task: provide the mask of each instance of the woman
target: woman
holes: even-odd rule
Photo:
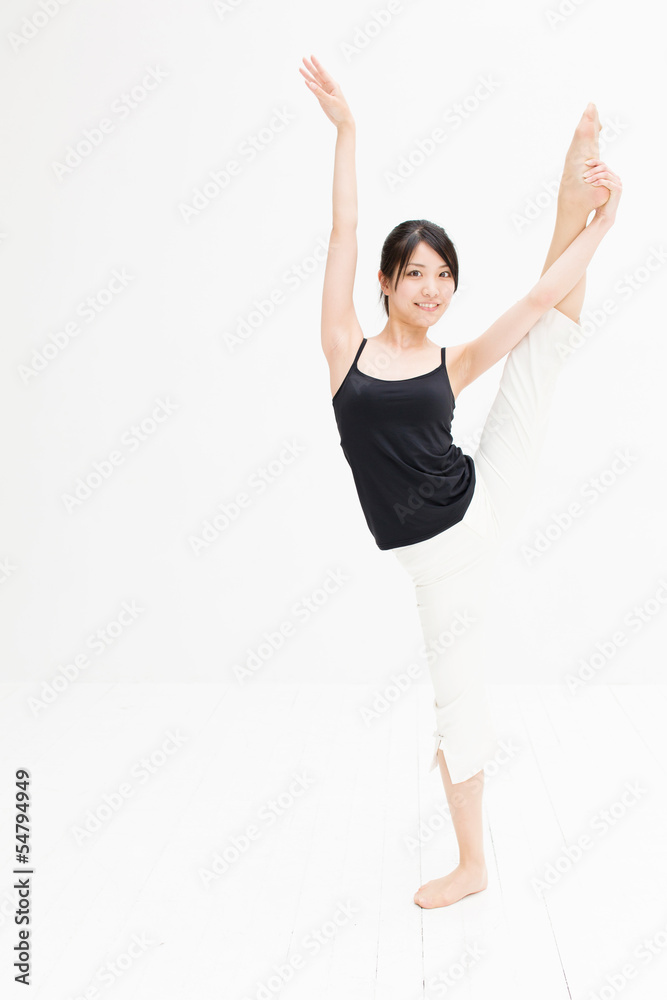
[[[529,498],[553,391],[573,334],[578,333],[587,264],[613,223],[622,189],[620,179],[598,157],[599,120],[593,103],[584,112],[569,149],[559,191],[556,227],[540,280],[481,335],[468,342],[442,349],[427,336],[449,306],[458,282],[458,261],[454,245],[442,228],[424,219],[400,223],[384,241],[378,275],[388,323],[376,337],[364,338],[352,303],[357,254],[357,201],[355,167],[355,123],[340,88],[314,56],[298,69],[337,130],[333,187],[333,222],[323,286],[321,343],[329,365],[332,403],[345,455],[351,467],[363,513],[380,549],[391,550],[413,580],[435,696],[436,738],[432,769],[439,765],[459,848],[459,863],[453,871],[418,888],[413,901],[426,908],[448,905],[487,886],[482,819],[483,768],[498,749],[484,684],[484,613],[492,567],[500,545],[516,524]],[[497,393],[473,456],[467,456],[453,443],[449,429],[458,393],[508,354]]]

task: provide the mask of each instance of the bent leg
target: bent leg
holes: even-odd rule
[[[567,208],[561,209],[559,205],[559,209],[552,239],[541,275],[542,276],[551,265],[586,227],[587,213],[580,213],[576,210]],[[580,322],[580,316],[584,301],[586,285],[586,274],[584,274],[573,288],[554,307],[576,322]]]
[[[488,496],[493,513],[497,535],[502,539],[512,531],[528,503],[536,476],[541,448],[547,430],[553,396],[559,375],[577,340],[582,334],[580,324],[553,307],[543,315],[507,356],[496,397],[490,409],[476,450],[473,454],[477,477]]]
[[[485,501],[492,509],[499,538],[505,537],[516,524],[527,504],[536,474],[540,451],[547,429],[551,403],[558,375],[575,342],[582,334],[579,322],[585,291],[585,274],[573,289],[553,308],[546,312],[510,352],[505,363],[498,392],[485,423],[477,450],[473,455],[480,488],[486,495]],[[587,184],[583,178],[586,159],[599,156],[599,119],[595,106],[590,104],[581,117],[566,156],[558,196],[558,208],[554,231],[543,269],[542,275],[585,227],[589,213],[608,199],[608,191]]]
[[[588,217],[595,208],[605,203],[609,196],[608,188],[593,187],[582,178],[586,168],[585,161],[590,158],[599,159],[599,132],[601,127],[595,105],[590,104],[581,117],[566,155],[557,200],[557,216],[552,239],[541,274],[545,272],[586,226]],[[585,295],[586,280],[585,274],[579,281],[554,307],[578,323]]]

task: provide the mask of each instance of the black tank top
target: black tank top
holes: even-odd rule
[[[462,519],[472,499],[475,486],[474,460],[454,444],[450,432],[455,402],[445,363],[446,347],[441,348],[441,365],[430,372],[402,380],[384,380],[365,374],[358,369],[357,361],[366,342],[364,337],[350,368],[332,400],[343,452],[350,466],[365,518],[379,548],[388,549],[425,540],[450,527]]]

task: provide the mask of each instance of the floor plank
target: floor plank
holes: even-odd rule
[[[113,996],[129,1000],[173,1000],[212,995],[255,998],[263,986],[292,999],[423,1000],[450,992],[461,1000],[481,1000],[496,994],[562,1000],[600,991],[627,961],[635,963],[638,979],[623,988],[629,1000],[659,991],[660,958],[647,963],[636,950],[643,939],[661,940],[667,892],[664,685],[590,685],[573,697],[562,685],[497,685],[490,688],[493,711],[512,753],[486,772],[484,816],[489,888],[451,907],[424,911],[413,903],[415,888],[455,867],[457,845],[438,771],[428,771],[433,745],[432,695],[428,684],[417,682],[367,725],[361,714],[378,690],[362,684],[90,684],[76,685],[38,719],[29,719],[24,711],[30,687],[6,684],[0,692],[0,745],[13,766],[28,766],[33,776],[34,862],[39,881],[34,994],[37,1000],[81,997],[97,983],[105,963],[114,962]],[[80,845],[71,832],[126,781],[135,789]],[[594,843],[548,887],[534,885],[585,832]],[[6,878],[0,893],[0,944],[12,946],[12,881]],[[163,745],[168,733],[182,734],[179,749],[166,755]],[[602,833],[601,815],[611,808],[619,813]],[[213,871],[215,855],[225,855],[224,870]],[[630,804],[631,785],[645,790]],[[140,781],[148,758],[154,771]]]

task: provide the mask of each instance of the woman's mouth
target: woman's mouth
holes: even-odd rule
[[[436,310],[440,303],[433,303],[417,302],[416,305],[423,310],[431,312]]]

